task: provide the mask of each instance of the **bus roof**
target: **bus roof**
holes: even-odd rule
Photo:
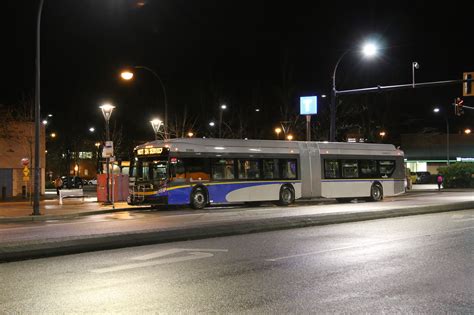
[[[278,154],[298,154],[302,150],[316,150],[323,154],[379,155],[403,155],[403,152],[397,149],[394,145],[388,144],[355,143],[339,142],[317,142],[295,141],[269,140],[254,140],[232,139],[204,138],[174,138],[167,140],[158,140],[145,143],[136,147],[135,150],[153,147],[169,147],[171,152],[196,152],[221,153]]]

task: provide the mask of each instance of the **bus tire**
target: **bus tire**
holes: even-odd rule
[[[281,206],[287,206],[291,204],[295,201],[295,193],[293,187],[289,185],[283,185],[285,186],[281,187],[279,195],[279,200],[278,204]]]
[[[205,188],[201,187],[197,187],[193,189],[193,190],[190,197],[190,206],[194,209],[203,209],[207,204],[207,194]]]
[[[382,186],[378,183],[374,183],[371,187],[370,194],[370,200],[373,201],[381,201],[383,198],[383,190]]]

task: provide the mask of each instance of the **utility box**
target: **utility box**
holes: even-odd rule
[[[110,174],[110,181],[109,185],[110,193],[110,201],[118,202],[121,201],[126,201],[129,193],[129,176],[122,174]],[[100,202],[107,202],[107,185],[106,187],[107,179],[107,174],[97,174],[97,200]]]

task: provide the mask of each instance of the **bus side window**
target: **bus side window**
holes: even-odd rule
[[[281,172],[280,172],[282,179],[296,179],[297,177],[297,164],[295,159],[292,159],[288,160],[280,160],[280,162]]]
[[[279,178],[279,174],[278,161],[277,159],[264,159],[263,162],[263,179],[275,179]]]
[[[172,164],[171,163],[170,174],[171,180],[175,182],[185,182],[185,171],[184,166],[182,160],[177,160],[177,162]]]
[[[259,164],[259,160],[238,160],[238,178],[241,179],[259,179],[260,177]]]
[[[325,178],[340,178],[339,162],[336,160],[325,160],[324,163],[324,170]]]
[[[342,177],[345,178],[357,178],[359,175],[358,169],[358,165],[357,160],[343,160],[341,161],[342,169]]]

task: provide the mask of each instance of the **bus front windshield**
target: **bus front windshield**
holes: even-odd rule
[[[157,160],[151,159],[143,160],[139,159],[141,160],[136,161],[133,167],[132,176],[134,176],[138,182],[149,182],[157,184],[168,179],[168,162],[165,160]]]

